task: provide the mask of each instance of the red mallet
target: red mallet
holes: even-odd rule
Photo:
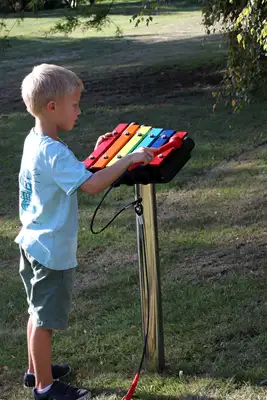
[[[164,152],[171,149],[175,149],[173,150],[180,148],[182,145],[182,139],[179,137],[174,135],[170,138],[169,142],[158,148],[150,148],[150,150],[154,153],[154,157],[155,157]],[[128,171],[130,171],[143,164],[141,163],[136,163],[134,164],[128,168]]]

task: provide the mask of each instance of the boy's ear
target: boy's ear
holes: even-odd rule
[[[55,101],[50,101],[47,105],[47,107],[46,105],[48,111],[52,112],[55,111],[56,107]]]

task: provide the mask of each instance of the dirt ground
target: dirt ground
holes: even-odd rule
[[[109,104],[111,97],[113,106],[121,106],[130,104],[133,102],[145,102],[154,98],[161,99],[167,102],[178,96],[182,95],[186,91],[188,93],[192,92],[196,93],[211,89],[215,86],[219,84],[222,78],[222,72],[221,68],[215,65],[207,65],[200,68],[192,70],[181,69],[177,66],[165,68],[148,68],[140,69],[136,71],[132,70],[125,72],[121,70],[116,73],[108,74],[99,78],[91,77],[88,71],[80,74],[85,86],[84,100],[89,104]],[[20,82],[23,77],[18,76],[18,79],[8,83],[3,81],[0,84],[0,100],[1,112],[5,114],[11,111],[24,111],[24,106],[21,99],[20,90]]]

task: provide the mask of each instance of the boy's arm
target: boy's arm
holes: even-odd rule
[[[145,165],[152,161],[154,157],[154,155],[152,151],[146,148],[143,148],[139,150],[124,157],[120,160],[115,163],[111,166],[103,169],[96,172],[80,186],[82,190],[90,194],[94,194],[103,190],[110,186],[113,183],[127,170],[130,165],[137,163],[142,163]]]

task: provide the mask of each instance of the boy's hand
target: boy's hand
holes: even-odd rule
[[[116,136],[116,133],[114,134],[110,132],[108,133],[104,134],[106,135],[101,135],[98,139],[97,141],[94,149],[95,149],[103,142],[107,139],[113,137],[115,134]]]
[[[126,170],[132,167],[133,169],[137,165],[141,164],[145,165],[152,161],[154,157],[153,149],[147,148],[141,148],[132,153],[127,155],[121,159],[116,162],[108,168],[104,168],[96,172],[90,177],[81,185],[81,189],[90,194],[94,194],[99,192],[106,188],[116,181]]]
[[[131,164],[141,164],[145,165],[149,163],[154,159],[154,155],[153,151],[149,148],[146,148],[144,147],[137,150],[131,154]]]

